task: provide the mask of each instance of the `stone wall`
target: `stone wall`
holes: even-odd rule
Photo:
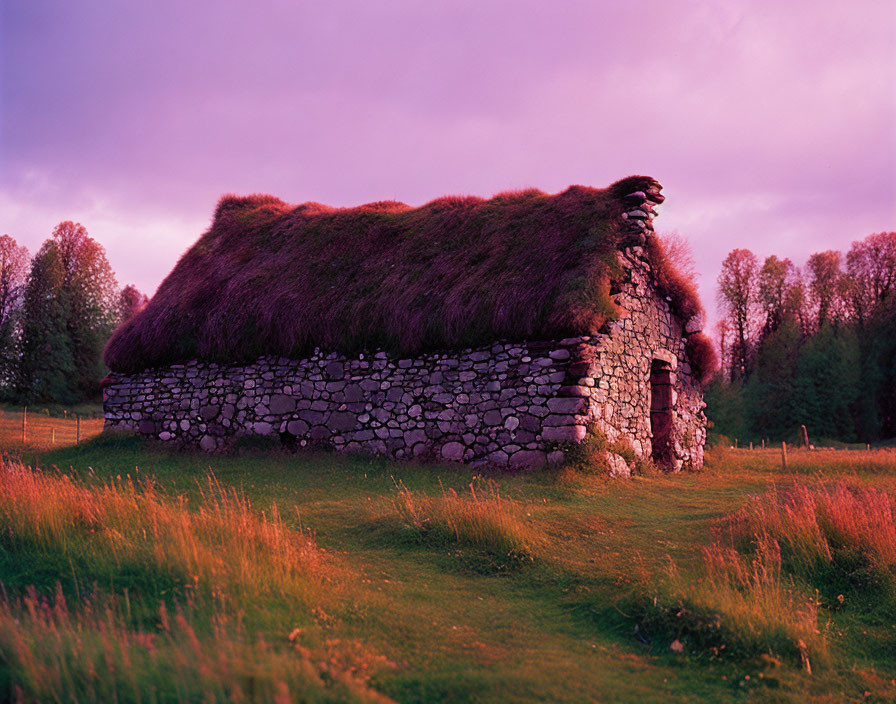
[[[628,273],[616,299],[630,314],[608,326],[603,334],[548,342],[507,342],[476,349],[430,354],[412,359],[395,358],[383,352],[349,358],[335,353],[320,353],[302,360],[262,358],[249,365],[229,366],[197,361],[133,375],[110,374],[103,393],[107,428],[129,429],[167,442],[198,446],[207,451],[223,450],[239,435],[279,435],[284,442],[298,447],[325,446],[348,452],[364,452],[429,461],[459,461],[528,468],[563,461],[563,444],[582,441],[591,423],[611,439],[627,438],[638,456],[651,456],[650,407],[650,366],[654,357],[666,360],[673,366],[674,460],[669,469],[702,466],[705,421],[701,389],[693,382],[685,355],[686,332],[651,284],[651,274],[639,245],[620,251],[620,261]]]

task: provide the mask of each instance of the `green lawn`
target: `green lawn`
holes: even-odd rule
[[[896,571],[886,555],[874,561],[860,548],[802,573],[783,538],[779,566],[751,582],[766,565],[735,532],[741,523],[729,519],[775,487],[842,481],[889,497],[890,521],[896,492],[896,453],[793,453],[786,475],[775,452],[715,452],[702,473],[611,481],[571,471],[484,475],[461,466],[422,467],[380,460],[256,451],[227,456],[170,453],[132,437],[101,437],[79,446],[23,456],[46,470],[37,485],[8,483],[0,500],[0,574],[7,597],[0,637],[0,687],[43,701],[165,701],[217,700],[350,701],[452,702],[896,701]],[[141,481],[128,490],[128,478],[153,477],[155,491]],[[63,507],[32,519],[46,502]],[[715,544],[721,569],[703,549]],[[742,567],[749,574],[738,583],[729,573]]]

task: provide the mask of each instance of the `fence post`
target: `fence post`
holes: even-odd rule
[[[76,415],[76,444],[80,444],[80,415]]]
[[[753,448],[753,443],[751,440],[749,444],[749,448],[752,452]]]
[[[787,449],[786,442],[782,441],[781,449],[782,453],[782,461],[783,469],[786,470],[788,465],[787,454]]]
[[[56,435],[55,431],[55,427],[51,427],[51,445],[55,445]]]
[[[27,441],[27,412],[28,408],[27,405],[24,408],[22,420],[22,442],[24,445]]]

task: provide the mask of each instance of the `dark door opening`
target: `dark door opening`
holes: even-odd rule
[[[651,366],[650,382],[651,390],[651,404],[650,417],[652,436],[652,459],[657,467],[666,470],[673,465],[672,448],[673,410],[672,395],[672,372],[670,364],[664,360],[654,359]]]

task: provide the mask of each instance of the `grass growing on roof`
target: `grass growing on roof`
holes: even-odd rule
[[[145,309],[117,330],[106,347],[105,360],[113,371],[130,372],[192,359],[245,363],[263,355],[303,357],[316,348],[352,353],[370,348],[411,355],[430,350],[473,347],[501,339],[548,339],[594,333],[620,313],[610,295],[611,281],[620,276],[615,254],[619,239],[618,224],[626,193],[658,185],[648,177],[629,177],[604,190],[575,185],[554,196],[535,190],[501,194],[489,200],[470,197],[443,197],[416,209],[396,202],[380,202],[343,210],[310,203],[294,207],[270,196],[226,197],[219,202],[211,228],[182,258]],[[670,264],[657,255],[656,263],[671,270],[660,278],[684,315],[700,306],[693,289],[672,272]]]

